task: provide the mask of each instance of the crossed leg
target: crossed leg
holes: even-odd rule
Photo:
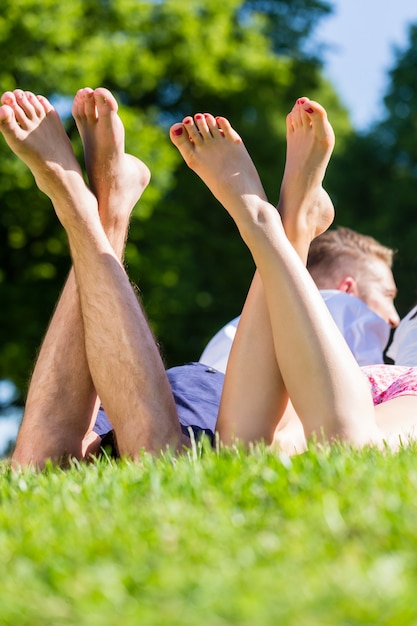
[[[307,435],[324,433],[327,438],[339,437],[359,445],[381,439],[375,423],[371,394],[367,382],[332,319],[303,262],[312,238],[327,228],[333,217],[332,208],[322,186],[322,181],[332,148],[333,134],[324,111],[318,104],[302,99],[296,106],[289,120],[287,165],[281,194],[283,215],[290,238],[286,236],[280,214],[267,200],[255,168],[239,136],[225,119],[199,114],[171,127],[171,138],[187,163],[204,181],[235,221],[242,237],[252,253],[258,272],[248,296],[230,356],[219,414],[218,429],[221,439],[229,443],[235,437],[247,441],[262,438],[270,441],[290,398]]]
[[[68,455],[82,458],[97,445],[90,433],[99,395],[114,426],[121,454],[137,455],[142,447],[157,452],[169,445],[177,447],[181,438],[175,407],[161,358],[145,317],[120,261],[125,239],[130,211],[149,180],[147,168],[137,160],[124,154],[123,129],[113,97],[104,90],[82,90],[75,99],[74,112],[86,151],[87,168],[100,199],[101,222],[96,198],[85,185],[79,165],[57,114],[45,98],[18,90],[3,95],[0,111],[0,129],[10,147],[30,168],[40,189],[50,197],[60,221],[66,229],[74,265],[46,336],[31,382],[26,410],[14,457],[15,464],[22,465],[30,463],[41,466],[47,458],[58,459]],[[109,168],[111,176],[101,176]]]
[[[317,237],[328,228],[334,219],[334,208],[330,198],[322,185],[327,165],[331,156],[335,140],[333,129],[328,121],[326,111],[319,105],[305,97],[298,99],[286,119],[287,155],[278,208],[286,234],[302,261],[306,264],[311,239]],[[302,452],[306,447],[305,431],[295,411],[291,401],[289,401],[286,411],[274,432],[274,446],[289,453]],[[319,117],[319,122],[312,125],[310,117],[314,114]],[[273,342],[272,329],[268,341]],[[313,231],[309,228],[309,224],[314,227]]]

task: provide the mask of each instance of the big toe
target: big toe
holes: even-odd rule
[[[311,125],[314,130],[316,135],[322,139],[324,139],[331,144],[334,144],[334,131],[328,119],[327,113],[323,106],[315,101],[309,100],[302,106],[309,118]]]
[[[187,163],[189,162],[192,156],[193,152],[193,145],[190,141],[189,137],[182,123],[176,123],[171,127],[170,132],[170,137],[172,142],[177,148]]]
[[[94,90],[94,100],[98,111],[99,117],[102,116],[107,115],[118,110],[118,105],[116,100],[112,93],[108,89],[101,87]]]
[[[1,132],[5,133],[12,132],[18,129],[19,127],[16,120],[13,109],[7,105],[2,105],[0,108],[0,128]]]
[[[318,102],[305,98],[302,104],[304,110],[310,115],[317,114],[316,116],[327,120],[327,113],[323,106],[318,103]]]

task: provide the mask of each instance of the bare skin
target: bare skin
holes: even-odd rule
[[[98,201],[100,217],[107,236],[113,235],[112,245],[115,246],[115,239],[121,239],[117,251],[124,252],[125,239],[131,212],[150,181],[150,171],[144,163],[135,157],[126,153],[124,144],[125,134],[124,127],[118,113],[118,105],[112,94],[108,90],[101,88],[94,90],[86,88],[77,92],[71,110],[83,143],[85,162],[90,187]]]
[[[229,361],[219,415],[218,428],[221,438],[228,443],[235,437],[248,441],[258,438],[271,439],[290,397],[307,435],[324,433],[329,440],[337,436],[360,445],[381,439],[375,424],[372,401],[368,385],[333,321],[300,258],[304,259],[312,238],[327,228],[334,215],[321,183],[333,146],[333,135],[324,110],[316,103],[303,99],[296,106],[289,118],[287,166],[284,178],[280,209],[291,237],[291,243],[285,233],[279,213],[267,201],[255,168],[242,142],[227,120],[206,115],[187,119],[171,128],[171,138],[186,162],[202,179],[235,220],[243,239],[250,249],[260,276],[256,276],[243,311]],[[248,327],[259,342],[246,340]],[[269,318],[269,327],[265,334],[262,329]],[[269,347],[272,334],[273,350]],[[257,356],[252,356],[256,345]]]
[[[334,146],[335,140],[334,131],[328,120],[325,110],[317,103],[308,103],[309,99],[304,97],[297,100],[292,110],[287,116],[286,122],[287,154],[278,207],[286,234],[303,262],[307,262],[310,241],[329,228],[334,218],[334,208],[330,198],[323,188],[323,181]],[[273,435],[273,446],[290,454],[304,452],[307,444],[304,430],[290,400],[284,414],[278,423]],[[312,125],[310,118],[314,111],[320,115],[321,123]],[[272,334],[269,340],[273,341]]]
[[[100,438],[92,431],[98,407],[97,395],[90,374],[85,351],[83,325],[78,293],[72,269],[52,320],[34,371],[26,405],[25,416],[19,435],[13,460],[21,466],[30,462],[41,466],[46,458],[60,458],[68,455],[83,459],[97,450]],[[90,89],[83,89],[78,92],[74,100],[73,112],[83,143],[86,159],[87,175],[95,193],[100,192],[99,213],[108,238],[119,255],[123,254],[125,239],[131,211],[149,182],[150,174],[145,164],[124,152],[124,128],[117,114],[117,104],[112,96],[97,90],[97,95]],[[13,95],[4,96],[4,101],[13,101]],[[102,175],[103,170],[107,172],[107,176]]]
[[[178,451],[184,442],[164,367],[150,329],[121,263],[130,211],[150,178],[146,166],[124,153],[123,130],[113,96],[105,89],[79,91],[74,102],[74,115],[84,143],[88,173],[96,196],[88,189],[58,116],[45,98],[18,91],[3,95],[0,111],[0,129],[10,147],[31,169],[40,188],[48,194],[68,236],[74,266],[49,329],[33,377],[15,465],[42,465],[47,458],[59,459],[68,455],[82,457],[97,449],[97,439],[90,433],[99,395],[115,429],[120,452],[134,457],[143,449],[156,453],[168,447]],[[321,185],[332,147],[331,129],[324,110],[316,103],[301,98],[290,116],[287,161],[279,208],[283,218],[267,201],[257,173],[240,137],[225,118],[197,115],[171,127],[171,138],[184,158],[231,213],[258,266],[238,331],[219,413],[219,431],[222,441],[272,439],[290,399],[307,435],[323,431],[327,439],[338,437],[359,445],[381,442],[368,385],[350,353],[301,260],[312,238],[329,225],[334,211]],[[399,398],[404,414],[403,427],[413,427],[417,398]],[[386,403],[377,423],[392,433],[391,409],[396,400]],[[80,388],[69,380],[81,363]],[[57,390],[50,387],[51,371],[57,366]],[[29,440],[34,435],[42,452]],[[126,189],[133,181],[137,190]],[[68,328],[76,328],[75,338]]]
[[[288,238],[296,249],[302,260],[306,263],[310,241],[329,228],[334,218],[334,206],[322,185],[328,163],[333,150],[335,141],[334,132],[327,118],[326,112],[318,103],[310,101],[306,98],[299,98],[286,118],[287,138],[287,155],[278,208]],[[319,118],[320,122],[312,124],[312,114]]]
[[[149,171],[140,161],[124,154],[123,128],[117,115],[117,105],[112,95],[105,90],[81,90],[74,100],[74,113],[86,149],[88,173],[97,192],[101,196],[100,217],[96,197],[85,185],[79,165],[57,114],[46,99],[20,91],[4,94],[0,111],[0,130],[11,148],[30,168],[40,189],[50,197],[59,218],[67,231],[76,277],[71,273],[48,332],[32,379],[27,408],[14,459],[15,464],[41,466],[47,458],[58,459],[69,455],[81,458],[96,448],[96,438],[90,434],[96,411],[98,393],[115,428],[121,454],[137,455],[142,448],[157,451],[171,445],[176,448],[181,438],[175,407],[162,362],[149,327],[119,259],[122,253],[131,209],[149,180]],[[52,364],[57,365],[59,392],[50,384]],[[80,379],[82,392],[77,385],[68,384],[69,373]],[[132,406],[137,412],[137,419],[125,427],[126,415],[132,416]],[[75,347],[63,361],[62,352],[75,340]],[[99,176],[106,167],[114,176]],[[59,399],[61,403],[60,415],[54,413]],[[78,402],[77,409],[72,410],[69,400]],[[49,358],[48,351],[52,346],[55,361]],[[151,379],[147,377],[148,370],[153,372]],[[132,187],[126,190],[127,179]],[[119,403],[113,398],[122,395]]]

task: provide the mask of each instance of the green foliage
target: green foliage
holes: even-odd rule
[[[152,182],[134,213],[126,257],[131,279],[139,284],[144,303],[169,365],[198,358],[208,338],[219,326],[239,312],[253,271],[252,261],[230,221],[197,178],[185,168],[168,138],[168,125],[191,113],[204,110],[227,116],[245,139],[273,202],[277,201],[285,151],[285,116],[296,98],[306,93],[332,105],[336,129],[346,130],[346,113],[340,107],[332,89],[321,79],[319,59],[308,53],[308,43],[315,24],[332,10],[328,2],[317,0],[288,0],[252,1],[226,0],[145,2],[138,0],[73,0],[68,4],[57,0],[4,0],[0,19],[1,91],[19,87],[46,95],[61,109],[78,157],[82,160],[81,146],[68,110],[75,90],[85,86],[106,86],[116,94],[127,132],[127,149],[142,158],[153,172]],[[48,201],[36,189],[30,174],[0,142],[0,300],[8,305],[0,309],[0,378],[11,378],[24,390],[30,366],[70,265],[66,240]]]
[[[417,473],[415,466],[415,445],[394,454],[370,449],[359,451],[337,445],[323,449],[314,446],[297,458],[280,457],[257,446],[249,455],[240,450],[197,450],[179,459],[143,457],[138,463],[103,461],[63,471],[49,467],[42,473],[11,473],[4,464],[0,470],[0,564],[2,574],[0,625],[38,626],[115,624],[153,626],[210,624],[248,626],[357,624],[410,625],[417,621],[415,590],[417,582],[417,545],[415,532]]]
[[[417,24],[409,27],[409,39],[404,49],[396,51],[395,61],[389,74],[390,82],[384,99],[385,107],[378,111],[378,118],[383,118],[367,132],[349,139],[344,151],[337,156],[329,169],[328,188],[336,204],[338,223],[346,225],[371,235],[398,251],[394,271],[399,288],[398,305],[401,315],[405,314],[417,301],[417,259],[415,254],[417,237],[416,203],[417,177],[417,94],[415,72],[417,53]]]

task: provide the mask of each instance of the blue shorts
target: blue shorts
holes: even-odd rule
[[[201,363],[194,362],[171,368],[167,370],[167,374],[176,404],[178,417],[183,433],[190,437],[190,429],[197,441],[204,433],[212,442],[213,440],[224,379],[224,374]],[[99,410],[94,428],[95,432],[101,436],[103,440],[110,444],[115,438],[109,434],[113,429],[102,406]]]

